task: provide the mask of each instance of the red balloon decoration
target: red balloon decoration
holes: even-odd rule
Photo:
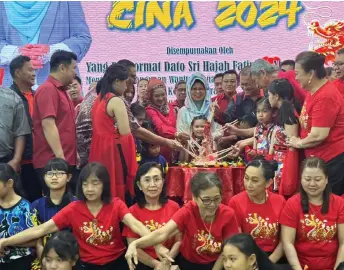
[[[262,58],[264,60],[271,64],[279,66],[281,61],[281,59],[279,57],[275,56],[266,56]]]

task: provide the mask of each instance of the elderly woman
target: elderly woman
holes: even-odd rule
[[[306,157],[315,156],[325,160],[329,169],[329,173],[328,180],[332,187],[333,194],[342,195],[344,192],[344,100],[334,84],[326,79],[326,71],[324,66],[325,56],[313,52],[307,51],[299,54],[296,58],[296,78],[300,83],[302,87],[308,91],[301,113],[300,118],[301,131],[300,138],[294,136],[290,140],[290,145],[295,148],[305,149],[305,153]]]
[[[211,114],[210,110],[211,104],[211,92],[206,78],[203,74],[199,73],[195,73],[188,78],[187,83],[186,95],[185,106],[180,109],[178,113],[177,122],[177,131],[186,133],[191,134],[191,123],[194,118],[198,116],[204,116],[208,118]],[[212,122],[211,130],[213,138],[216,139],[222,136],[220,126],[214,122]]]
[[[146,92],[146,97],[145,102],[147,105],[146,109],[147,117],[150,118],[154,126],[155,131],[159,136],[170,139],[184,140],[188,140],[189,138],[188,134],[182,132],[178,133],[176,129],[176,115],[173,107],[167,100],[167,96],[166,87],[163,81],[156,78],[152,78],[149,82]],[[172,149],[165,147],[161,147],[161,153],[169,163],[172,161]]]

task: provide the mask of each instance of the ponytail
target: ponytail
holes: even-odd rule
[[[291,125],[298,124],[298,120],[294,112],[294,107],[291,102],[287,100],[283,100],[281,107],[279,109],[277,117],[277,125],[284,127],[284,125]]]

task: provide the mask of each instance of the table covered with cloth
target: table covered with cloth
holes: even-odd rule
[[[200,167],[169,167],[166,177],[167,193],[168,197],[180,197],[184,203],[193,199],[192,198],[190,183],[191,178],[198,172],[213,172],[217,174],[221,181],[223,186],[223,198],[222,203],[227,204],[232,196],[239,193],[244,190],[243,180],[244,178],[245,167],[219,167],[221,168],[211,167],[206,168]]]

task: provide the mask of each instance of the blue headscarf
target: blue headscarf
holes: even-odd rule
[[[38,43],[39,39],[40,30],[41,24],[45,16],[51,2],[26,1],[5,1],[4,4],[9,24],[13,26],[20,34],[24,44],[33,43],[33,44]]]
[[[209,85],[206,78],[203,74],[199,73],[195,73],[189,77],[187,81],[186,88],[186,95],[185,106],[187,109],[187,114],[186,112],[184,116],[185,118],[185,122],[189,125],[191,125],[191,123],[194,117],[203,115],[207,117],[209,116],[210,112],[211,99],[211,95],[209,87]],[[192,99],[191,94],[191,89],[194,84],[196,80],[197,80],[201,81],[204,85],[205,86],[206,94],[202,105],[198,107],[195,101]]]

